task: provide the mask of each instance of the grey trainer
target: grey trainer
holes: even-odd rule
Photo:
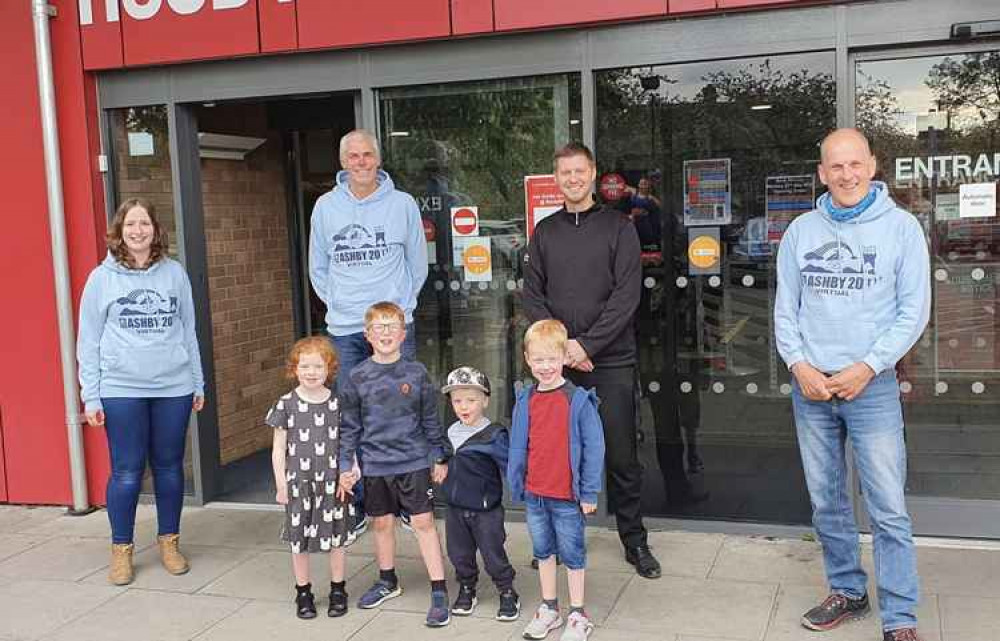
[[[563,620],[558,610],[549,608],[546,604],[542,603],[537,610],[533,618],[526,627],[522,635],[526,639],[540,640],[545,638],[549,632],[559,627],[563,624]]]

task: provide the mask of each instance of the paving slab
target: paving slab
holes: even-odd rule
[[[7,559],[0,563],[0,575],[18,578],[30,577],[36,579],[79,580],[107,566],[109,555],[109,543],[92,539],[80,539],[67,537],[51,539]]]
[[[764,638],[765,641],[874,641],[881,638],[881,628],[877,605],[872,598],[873,612],[865,619],[847,624],[826,632],[815,632],[802,627],[800,621],[802,614],[819,603],[826,595],[825,590],[783,585],[779,591],[776,608],[770,625]],[[923,595],[917,613],[920,633],[925,641],[942,641],[937,595]],[[874,586],[869,586],[870,594],[874,596]],[[965,641],[962,639],[953,637],[953,641]]]
[[[160,561],[159,551],[156,546],[151,546],[134,556],[135,580],[129,587],[179,592],[194,593],[211,583],[243,562],[258,554],[253,549],[214,547],[191,545],[184,545],[180,548],[189,561],[190,571],[183,575],[171,575],[164,570]],[[106,571],[103,569],[87,577],[84,582],[92,584],[103,584],[107,582]]]
[[[196,508],[186,508],[182,516],[181,527],[181,544],[253,548],[287,549],[287,544],[281,542],[279,536],[284,517],[284,512],[271,511]]]
[[[54,519],[65,513],[65,508],[57,507],[6,506],[0,506],[0,532],[14,532],[21,528],[27,528],[30,533],[32,527],[39,527],[47,521]]]
[[[917,560],[922,589],[929,593],[956,595],[967,595],[977,597],[1000,597],[1000,550],[939,548],[922,546],[917,548]]]
[[[226,596],[240,598],[287,602],[294,598],[294,578],[292,573],[290,553],[285,551],[265,551],[251,557],[209,583],[200,590],[198,594]],[[315,554],[310,557],[313,586],[327,586],[329,581],[328,559],[325,555]],[[348,552],[347,570],[349,593],[352,599],[361,595],[350,592],[351,587],[350,578],[366,570],[374,561],[373,557],[365,555],[355,555]],[[372,570],[367,576],[374,575]]]
[[[940,595],[939,602],[943,638],[953,641],[1000,641],[1000,620],[996,617],[1000,610],[1000,599],[996,598],[961,596],[950,596]]]
[[[664,575],[701,578],[707,578],[727,538],[724,534],[708,534],[678,531],[649,532],[648,541],[653,553],[660,562]],[[623,564],[625,558],[621,556]]]
[[[106,510],[100,509],[85,515],[75,516],[70,515],[63,510],[56,516],[37,523],[21,523],[14,526],[13,531],[24,534],[29,533],[36,536],[47,538],[66,536],[78,538],[96,538],[109,543],[111,536],[110,524]],[[141,504],[137,507],[134,537],[137,546],[142,547],[155,540],[156,531],[155,508],[151,505]]]
[[[196,637],[197,641],[244,641],[290,639],[297,641],[334,641],[348,638],[370,622],[377,615],[377,611],[352,608],[344,617],[330,618],[326,616],[326,590],[321,595],[317,593],[318,618],[309,621],[297,619],[294,613],[294,605],[290,600],[286,603],[263,601],[251,601],[231,615],[212,626]]]
[[[36,639],[54,631],[124,592],[124,589],[107,586],[93,586],[64,581],[18,580],[9,581],[5,579],[0,585],[0,639]]]
[[[726,537],[709,577],[716,579],[758,582],[765,581],[820,586],[826,585],[821,546],[814,542],[760,538]]]
[[[0,533],[0,561],[7,559],[23,552],[43,542],[45,540],[28,535]]]
[[[514,625],[475,617],[453,618],[451,624],[442,628],[427,628],[423,622],[423,615],[412,613],[392,611],[382,611],[352,637],[350,641],[385,641],[391,639],[406,639],[406,641],[504,641],[521,638],[522,626]],[[559,638],[552,636],[553,641]]]
[[[608,627],[639,631],[727,637],[734,639],[761,639],[767,627],[774,599],[778,586],[774,583],[751,583],[665,576],[657,580],[631,581],[622,594],[607,620]]]
[[[44,638],[48,641],[150,641],[187,641],[233,613],[245,604],[243,600],[220,597],[192,595],[166,592],[129,589],[120,596],[101,605],[50,635]],[[97,586],[87,586],[88,590]]]

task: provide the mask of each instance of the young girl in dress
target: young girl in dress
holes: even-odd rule
[[[354,541],[353,522],[355,512],[351,497],[338,488],[338,471],[340,415],[339,401],[328,386],[335,376],[338,368],[338,356],[326,338],[310,336],[295,343],[289,355],[286,368],[286,378],[299,381],[298,387],[280,398],[268,413],[265,422],[274,429],[272,462],[276,486],[276,502],[285,506],[286,513],[282,539],[290,545],[296,585],[296,614],[301,619],[313,619],[317,614],[310,581],[309,553],[320,552],[329,553],[331,577],[328,616],[337,617],[347,614],[347,596],[345,588],[345,547]]]

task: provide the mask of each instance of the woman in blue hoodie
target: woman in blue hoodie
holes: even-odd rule
[[[109,581],[119,586],[133,580],[133,534],[138,497],[147,460],[152,468],[158,520],[158,542],[162,563],[170,574],[183,574],[190,568],[178,548],[180,514],[183,502],[183,463],[187,425],[192,409],[199,412],[204,404],[204,382],[196,333],[191,285],[183,266],[167,256],[168,240],[149,202],[136,198],[125,201],[118,209],[107,234],[108,257],[89,275],[81,300],[77,354],[82,393],[88,425],[106,427],[112,469],[107,488],[107,508],[112,531],[112,546]]]

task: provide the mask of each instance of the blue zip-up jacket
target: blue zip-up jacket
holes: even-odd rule
[[[389,175],[379,169],[377,190],[364,199],[357,199],[348,187],[348,171],[338,172],[336,188],[318,198],[312,213],[309,246],[309,276],[313,288],[326,307],[326,321],[329,334],[341,336],[364,331],[364,313],[373,303],[390,300],[404,309],[406,323],[412,322],[418,296],[428,273],[425,233],[417,204],[409,194],[396,190]]]
[[[101,397],[118,397],[138,398],[183,396],[189,394],[204,396],[204,381],[195,327],[195,316],[190,282],[184,269],[177,261],[164,257],[145,269],[129,269],[108,254],[102,263],[90,273],[84,289],[80,306],[77,346],[78,371],[82,398],[88,412],[102,409]]]
[[[506,472],[510,442],[507,428],[501,424],[492,423],[471,436],[455,450],[448,462],[449,469],[447,477],[441,487],[442,493],[449,506],[472,511],[485,511],[493,509],[501,503],[503,495],[503,474]]]
[[[573,387],[570,408],[569,445],[573,495],[578,502],[596,504],[598,495],[601,491],[605,450],[603,428],[598,409],[599,400],[595,392],[577,387],[568,381],[564,384]],[[523,501],[529,443],[530,399],[535,390],[534,385],[528,385],[517,394],[512,420],[510,450],[507,471],[512,501]]]
[[[832,219],[828,210],[829,197],[825,193],[817,202],[817,208],[793,220],[782,238],[777,261],[778,281],[774,314],[776,345],[788,368],[803,360],[825,373],[835,373],[857,362],[864,362],[877,374],[893,367],[918,340],[928,321],[930,309],[930,271],[927,242],[918,219],[894,204],[884,183],[872,182],[877,192],[875,201],[857,217],[841,224]]]

